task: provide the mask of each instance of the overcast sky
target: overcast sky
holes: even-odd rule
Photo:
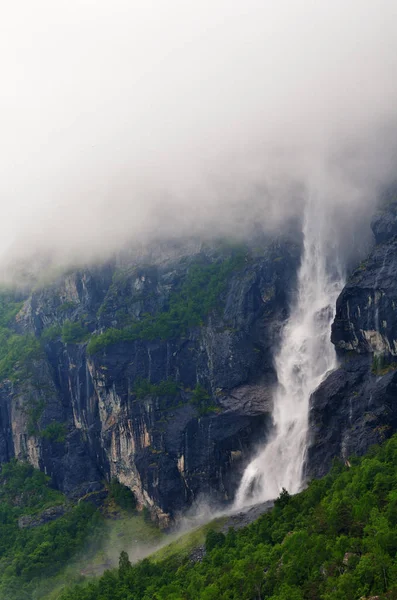
[[[397,2],[393,0],[210,0],[128,0],[13,0],[0,5],[0,134],[0,258],[17,249],[28,254],[35,248],[51,248],[59,254],[72,256],[114,248],[128,237],[139,240],[159,232],[170,233],[238,227],[248,212],[269,221],[294,210],[290,186],[297,180],[344,204],[370,196],[378,183],[392,175],[395,162],[397,103]]]

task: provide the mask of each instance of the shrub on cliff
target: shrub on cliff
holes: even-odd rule
[[[185,336],[190,328],[202,325],[209,312],[220,305],[220,298],[226,287],[228,279],[233,271],[240,269],[244,265],[246,258],[246,250],[238,249],[229,258],[208,264],[195,264],[190,267],[181,286],[170,294],[168,305],[164,311],[154,314],[145,314],[141,318],[120,329],[110,328],[101,333],[92,336],[87,348],[88,354],[95,354],[110,345],[120,342],[129,342],[140,339],[145,340],[166,340]]]
[[[82,323],[78,322],[65,321],[62,327],[61,332],[61,339],[63,343],[78,343],[86,341],[89,337],[89,333],[85,326]]]
[[[30,334],[23,335],[11,334],[10,332],[4,333],[0,335],[1,339],[0,346],[0,380],[9,378],[15,381],[29,375],[29,364],[30,362],[43,356],[43,352],[40,342],[35,336]]]

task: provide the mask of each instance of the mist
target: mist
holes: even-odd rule
[[[351,235],[355,223],[359,232],[373,210],[379,187],[395,177],[397,116],[397,7],[394,0],[317,1],[219,0],[215,2],[98,0],[19,1],[4,3],[0,11],[1,88],[0,266],[4,269],[18,261],[45,254],[61,265],[101,260],[128,244],[146,244],[154,240],[192,236],[245,235],[254,221],[266,229],[281,229],[285,220],[299,216],[306,195],[313,194],[336,215],[344,235]]]

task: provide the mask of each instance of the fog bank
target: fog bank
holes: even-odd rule
[[[313,193],[327,206],[334,206],[347,233],[371,212],[378,186],[395,176],[397,128],[397,6],[393,0],[316,1],[225,0],[195,2],[178,0],[161,1],[51,0],[17,0],[0,8],[1,117],[0,186],[0,263],[3,267],[17,259],[48,252],[53,261],[64,264],[104,257],[128,243],[143,243],[158,238],[192,235],[242,235],[254,220],[267,228],[281,227],[284,220],[300,213],[303,199]]]

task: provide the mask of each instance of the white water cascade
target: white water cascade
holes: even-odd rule
[[[243,475],[236,497],[234,508],[239,509],[278,497],[283,487],[290,493],[296,493],[302,488],[303,470],[307,448],[309,416],[309,398],[328,372],[336,367],[336,354],[330,339],[330,331],[336,300],[342,288],[343,280],[336,251],[330,243],[330,218],[324,211],[320,202],[312,201],[307,204],[303,228],[304,240],[303,254],[298,276],[298,285],[296,301],[282,335],[280,350],[275,360],[278,382],[274,395],[273,416],[274,429],[269,441],[247,467]]]

